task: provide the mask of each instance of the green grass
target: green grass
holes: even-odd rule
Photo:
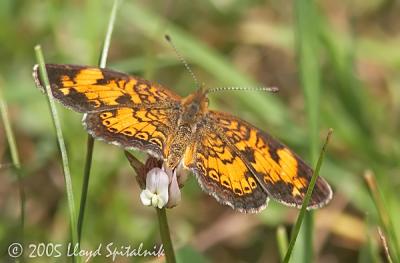
[[[400,201],[398,171],[400,166],[399,113],[400,97],[398,92],[400,63],[399,41],[396,37],[397,7],[389,9],[364,1],[352,2],[348,9],[342,2],[290,1],[239,1],[150,2],[124,1],[120,5],[108,53],[108,67],[149,78],[184,96],[195,90],[193,81],[162,36],[170,34],[180,53],[188,60],[199,80],[209,87],[226,86],[279,86],[279,94],[251,92],[213,93],[210,97],[210,107],[237,115],[278,138],[314,166],[321,139],[321,132],[331,127],[336,131],[319,174],[334,187],[334,198],[328,207],[313,212],[314,220],[304,221],[308,235],[298,239],[307,243],[293,255],[290,262],[302,262],[312,259],[320,263],[332,256],[339,262],[372,262],[387,260],[376,228],[381,226],[393,263],[400,258],[397,238],[400,228],[395,222],[400,222]],[[2,103],[6,102],[9,121],[0,124],[0,164],[15,163],[15,151],[17,144],[21,170],[2,167],[0,171],[0,248],[6,252],[22,222],[18,179],[23,182],[26,192],[24,235],[27,242],[58,242],[64,244],[71,239],[70,204],[79,205],[79,197],[69,203],[68,195],[81,196],[81,203],[85,203],[84,220],[81,247],[94,249],[100,242],[114,241],[120,245],[144,243],[148,248],[157,243],[158,228],[154,211],[142,206],[139,199],[140,192],[121,150],[111,145],[96,143],[91,167],[90,141],[80,123],[81,115],[57,106],[71,172],[69,190],[63,186],[63,171],[59,164],[59,150],[52,135],[52,120],[40,93],[34,86],[30,71],[35,59],[32,47],[40,42],[48,62],[95,65],[101,51],[114,2],[84,1],[19,1],[5,0],[0,2],[1,42],[0,56]],[[192,177],[184,187],[182,203],[167,214],[179,263],[195,258],[202,262],[251,262],[278,261],[285,250],[285,244],[278,246],[275,234],[278,226],[283,225],[288,231],[296,221],[297,211],[271,202],[265,211],[255,216],[247,216],[240,226],[232,226],[234,221],[230,209],[220,205],[202,192]],[[374,171],[376,186],[385,209],[385,217],[391,224],[383,224],[381,209],[377,207],[362,178],[365,170]],[[231,231],[215,230],[214,224],[223,218],[226,226],[237,229],[248,224],[250,228],[234,236],[222,236]],[[214,235],[205,241],[210,246],[201,251],[190,242],[211,229]],[[329,214],[334,214],[348,231],[344,232],[335,225],[328,225]],[[10,126],[15,137],[14,150],[8,138]],[[147,262],[149,258],[135,258],[130,261]],[[54,262],[52,258],[41,258],[42,262]],[[2,255],[2,261],[9,261],[8,255]],[[318,246],[312,247],[312,235]]]
[[[381,239],[382,245],[384,248],[387,260],[390,262],[399,262],[400,258],[400,247],[396,232],[395,231],[394,224],[389,214],[388,214],[386,206],[382,198],[382,196],[378,188],[376,180],[374,174],[370,171],[365,171],[364,177],[369,189],[371,197],[376,207],[379,218],[379,227],[378,231]]]
[[[67,192],[68,208],[70,222],[71,234],[71,240],[74,247],[78,242],[78,234],[76,225],[77,221],[75,206],[74,195],[72,186],[72,182],[67,152],[62,131],[60,120],[52,94],[49,81],[47,74],[44,57],[40,45],[36,45],[35,50],[36,58],[39,65],[40,73],[40,77],[43,81],[47,95],[49,107],[57,137],[58,145],[59,146],[62,160],[63,171],[64,175],[66,192]],[[77,261],[80,262],[80,258],[78,256]]]
[[[317,159],[319,143],[320,119],[320,71],[320,44],[318,36],[319,28],[319,19],[316,7],[314,1],[304,0],[296,0],[294,3],[294,10],[296,21],[295,32],[296,40],[298,67],[301,86],[303,90],[307,115],[309,151],[309,159],[312,164],[316,163]],[[304,226],[301,232],[298,249],[295,257],[299,259],[299,262],[312,262],[314,257],[313,243],[314,241],[314,219],[313,212],[311,211],[305,214],[304,222]]]
[[[331,128],[327,135],[325,142],[323,146],[315,168],[314,173],[311,179],[302,205],[292,233],[291,237],[286,254],[283,261],[284,263],[288,263],[291,258],[294,247],[296,243],[297,238],[299,234],[302,223],[305,219],[307,214],[307,207],[311,198],[314,187],[319,175],[319,174],[328,143],[333,132]],[[306,251],[301,259],[297,259],[303,261],[308,260],[313,261],[313,256],[312,251],[306,250]],[[309,240],[309,239],[304,242],[310,242],[309,246],[313,247],[312,240],[314,239]],[[312,232],[312,229],[308,230]]]
[[[25,204],[26,196],[24,188],[23,177],[23,173],[14,133],[11,125],[12,125],[9,117],[8,108],[5,100],[3,96],[2,87],[3,83],[0,77],[0,114],[3,126],[6,134],[7,140],[12,162],[12,167],[15,172],[17,179],[18,184],[19,204],[20,209],[19,210],[19,233],[16,239],[24,245],[24,238],[25,216]],[[0,164],[0,170],[2,168]]]
[[[280,257],[281,261],[283,261],[288,250],[288,241],[287,232],[284,226],[278,226],[277,228],[276,237],[278,245]]]

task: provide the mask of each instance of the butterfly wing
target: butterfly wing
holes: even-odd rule
[[[210,111],[208,114],[210,122],[209,126],[214,127],[214,129],[226,144],[230,145],[234,151],[251,172],[252,176],[256,181],[266,192],[268,196],[286,205],[297,207],[301,207],[302,203],[313,173],[312,169],[299,157],[287,147],[273,138],[268,134],[260,130],[248,123],[240,119],[225,113]],[[325,205],[332,197],[332,190],[326,181],[322,178],[318,177],[308,208],[316,208]]]
[[[127,148],[135,148],[146,151],[161,159],[166,142],[174,132],[181,110],[180,97],[162,86],[142,79],[111,70],[92,67],[69,65],[45,64],[53,97],[69,108],[79,112],[85,113],[84,118],[85,127],[93,137]],[[44,86],[39,73],[39,66],[34,67],[33,75],[38,88],[44,91]]]
[[[167,142],[174,133],[177,125],[179,114],[175,109],[166,109],[148,108],[135,110],[135,109],[123,107],[124,108],[105,110],[101,112],[97,112],[85,114],[84,121],[86,128],[93,137],[127,148],[137,149],[145,151],[160,159],[165,158],[163,155]]]
[[[181,98],[169,90],[159,85],[140,78],[107,69],[84,66],[57,64],[46,64],[46,69],[50,83],[53,97],[66,106],[80,112],[100,111],[106,109],[123,107],[138,108],[150,107],[167,108],[179,107]],[[45,91],[43,82],[40,77],[38,64],[34,66],[33,74],[37,87]]]
[[[183,165],[194,172],[200,185],[204,191],[213,196],[219,202],[223,204],[228,205],[239,211],[252,213],[260,211],[267,206],[268,199],[268,195],[262,188],[259,183],[255,180],[254,176],[243,160],[230,145],[226,144],[220,134],[210,127],[206,120],[197,124],[197,133],[192,145],[187,150],[184,157]]]

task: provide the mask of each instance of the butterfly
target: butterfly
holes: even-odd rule
[[[201,188],[219,202],[242,212],[258,212],[266,207],[270,198],[289,206],[300,207],[304,199],[313,171],[298,155],[267,133],[249,123],[230,114],[209,109],[208,104],[208,91],[202,87],[187,97],[183,98],[163,86],[138,77],[107,69],[86,66],[55,64],[45,64],[53,97],[67,107],[73,110],[84,113],[83,122],[86,129],[93,137],[125,148],[144,151],[162,160],[169,169],[188,169],[194,173]],[[318,177],[308,208],[311,209],[321,207],[328,203],[332,197],[332,191],[329,185],[323,178]],[[34,66],[33,73],[34,79],[38,88],[45,92],[44,83],[40,77],[38,64]]]

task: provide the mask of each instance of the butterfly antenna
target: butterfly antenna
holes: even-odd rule
[[[207,93],[217,92],[224,91],[263,91],[275,93],[279,91],[279,88],[275,87],[238,87],[233,86],[229,87],[217,87],[208,89]]]
[[[179,53],[170,36],[166,34],[165,37],[166,41],[167,40],[174,50],[178,58],[184,65],[186,69],[187,69],[194,80],[197,87],[200,88],[201,86],[196,76],[192,70],[189,65],[181,54]]]

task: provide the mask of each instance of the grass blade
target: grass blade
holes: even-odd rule
[[[394,263],[393,262],[391,258],[389,248],[386,237],[380,227],[378,227],[378,232],[382,245],[384,249],[385,254],[388,262],[390,263]]]
[[[83,180],[82,188],[81,193],[80,207],[78,219],[78,237],[79,243],[81,239],[83,223],[86,204],[89,182],[92,160],[94,144],[94,138],[88,134],[87,141],[86,157],[85,164]],[[115,0],[112,8],[105,38],[103,45],[102,51],[99,60],[99,68],[105,68],[107,60],[109,48],[110,46],[111,38],[115,23],[117,10],[121,0]]]
[[[117,11],[120,4],[120,0],[114,0],[113,6],[111,12],[109,21],[105,38],[101,54],[99,61],[99,67],[101,68],[105,68],[106,66],[107,59],[113,31],[115,23]]]
[[[295,0],[296,28],[295,32],[297,49],[298,61],[299,75],[305,98],[305,104],[308,117],[309,135],[310,148],[311,152],[310,157],[312,163],[316,162],[318,155],[318,141],[319,135],[318,131],[319,123],[320,80],[319,70],[318,43],[318,30],[316,21],[317,19],[315,8],[313,1],[307,0]]]
[[[278,246],[280,257],[282,262],[284,260],[285,254],[288,249],[288,243],[287,232],[284,226],[280,225],[277,229],[276,235]]]
[[[318,19],[315,5],[313,0],[294,0],[294,12],[296,21],[295,32],[295,37],[297,49],[298,65],[301,84],[304,93],[308,124],[308,129],[310,156],[311,163],[316,163],[318,152],[319,119],[320,83],[318,49],[318,23],[315,23]],[[314,226],[313,211],[305,214],[304,222],[304,226],[301,231],[300,235],[302,244],[302,251],[298,250],[301,255],[297,258],[304,260],[302,262],[313,262],[313,230]]]
[[[86,154],[84,171],[83,178],[81,193],[79,212],[77,226],[78,236],[78,240],[79,244],[81,242],[82,230],[86,204],[88,190],[90,174],[92,161],[94,145],[94,139],[89,133],[87,136],[87,141]]]
[[[10,118],[9,120],[7,105],[2,93],[2,86],[3,82],[0,80],[0,111],[1,117],[5,131],[9,147],[12,161],[12,166],[16,172],[18,184],[19,191],[20,205],[20,242],[22,243],[24,238],[25,212],[25,194],[24,185],[22,179],[23,177],[20,160],[15,138],[12,128]]]
[[[399,262],[400,258],[399,252],[400,248],[398,240],[395,229],[393,226],[393,222],[386,208],[373,173],[370,171],[365,171],[364,178],[368,186],[369,191],[374,203],[378,213],[379,217],[380,224],[383,230],[383,234],[380,233],[380,236],[385,242],[383,242],[384,247],[387,251],[388,259],[391,258],[396,262]],[[389,237],[389,242],[386,242],[386,239],[384,237]],[[388,246],[385,246],[385,243],[388,244]]]
[[[320,153],[320,155],[317,163],[315,169],[314,173],[312,177],[305,196],[302,206],[300,210],[298,218],[295,224],[289,245],[287,252],[283,261],[284,263],[288,263],[291,257],[293,250],[295,244],[302,224],[302,222],[306,213],[307,207],[311,198],[312,192],[313,190],[318,177],[319,173],[323,160],[326,149],[333,131],[331,128],[328,132],[325,142]]]
[[[8,112],[7,105],[3,96],[2,91],[2,87],[3,83],[1,80],[0,85],[0,111],[8,143],[10,148],[10,152],[13,165],[17,168],[21,168],[20,160],[18,152],[14,134],[12,129],[10,120],[8,116]]]
[[[40,45],[36,45],[35,48],[36,58],[39,65],[41,77],[44,83],[45,88],[47,95],[52,118],[54,127],[56,131],[57,138],[61,154],[64,174],[65,184],[67,195],[68,204],[70,220],[71,234],[72,242],[74,245],[78,243],[78,238],[76,226],[76,215],[74,199],[72,184],[71,176],[69,166],[68,158],[64,141],[60,122],[53,96],[51,91],[46,69],[44,58]]]

